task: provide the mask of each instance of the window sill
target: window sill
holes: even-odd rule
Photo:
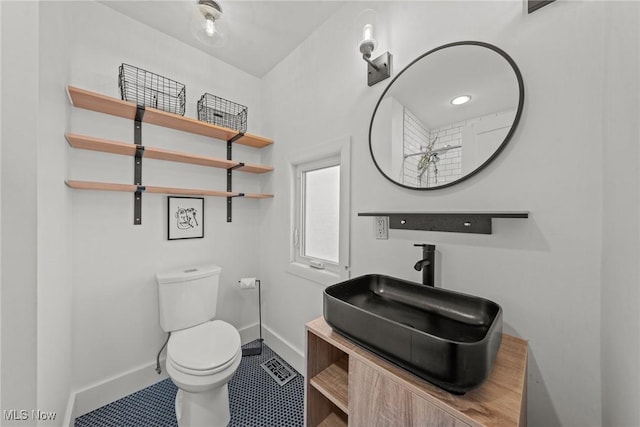
[[[325,286],[331,285],[340,282],[342,279],[338,273],[326,270],[316,269],[305,264],[295,262],[291,262],[286,269],[287,273],[318,283]]]

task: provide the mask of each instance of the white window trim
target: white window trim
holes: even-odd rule
[[[290,170],[289,174],[290,214],[291,219],[289,236],[290,248],[289,264],[285,270],[289,273],[326,286],[349,279],[350,275],[350,162],[351,138],[347,136],[338,138],[289,154],[287,161]],[[308,264],[296,261],[296,253],[297,249],[294,243],[294,234],[296,226],[296,179],[296,172],[299,165],[325,159],[332,157],[340,157],[340,204],[339,233],[339,252],[338,271],[322,270],[311,267]]]

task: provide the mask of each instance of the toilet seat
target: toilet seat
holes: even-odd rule
[[[202,376],[211,375],[224,370],[228,368],[241,357],[241,344],[239,332],[231,325],[221,320],[214,320],[189,328],[174,332],[170,337],[167,348],[167,360],[177,370],[188,375]]]

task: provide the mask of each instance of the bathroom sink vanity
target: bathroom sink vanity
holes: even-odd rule
[[[385,426],[452,426],[526,426],[526,398],[527,344],[525,340],[504,334],[493,367],[486,381],[480,386],[462,395],[455,395],[431,384],[356,344],[334,330],[321,317],[306,324],[306,389],[305,425],[309,427],[322,426],[360,426],[364,427]]]
[[[453,393],[462,394],[477,387],[486,380],[493,366],[502,338],[502,309],[498,304],[483,298],[379,274],[368,274],[327,287],[323,293],[324,318],[331,327],[354,342],[418,376]]]

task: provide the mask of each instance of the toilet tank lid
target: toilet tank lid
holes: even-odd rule
[[[202,265],[189,267],[180,269],[176,269],[157,273],[156,276],[157,282],[160,284],[182,282],[198,279],[220,273],[221,271],[221,267],[213,264],[208,264],[206,265]]]

